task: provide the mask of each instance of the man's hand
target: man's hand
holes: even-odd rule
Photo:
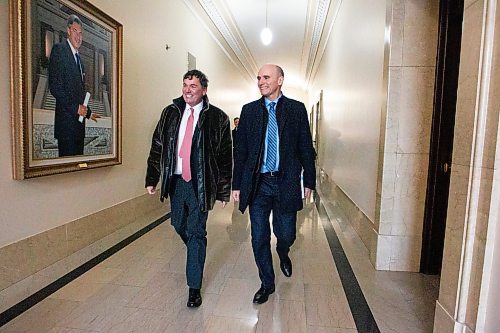
[[[156,190],[156,187],[154,186],[147,186],[146,189],[148,193],[149,194],[151,195],[155,194]]]
[[[102,117],[100,115],[93,112],[92,111],[90,118],[92,120],[96,122],[97,122],[97,119]]]
[[[309,199],[311,195],[312,191],[312,190],[306,187],[304,189],[304,195],[306,199]]]
[[[86,117],[87,111],[87,107],[83,105],[80,104],[78,110],[78,112],[79,116]]]
[[[225,207],[227,203],[228,202],[222,201],[220,201],[221,203],[222,208],[226,208]]]
[[[240,191],[239,190],[235,190],[233,191],[232,192],[232,196],[235,202],[239,202]]]

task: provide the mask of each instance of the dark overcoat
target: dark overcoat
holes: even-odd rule
[[[315,189],[316,174],[315,167],[315,156],[306,109],[303,103],[281,96],[276,107],[279,138],[279,201],[280,209],[289,212],[301,210],[303,206],[300,180],[302,170],[304,187]],[[265,98],[260,99],[244,105],[241,112],[237,136],[237,145],[235,151],[232,189],[240,191],[240,198],[239,209],[243,212],[252,203],[260,177],[268,118],[268,112],[265,105]]]
[[[196,197],[201,211],[208,211],[212,209],[216,200],[228,202],[231,193],[232,159],[232,144],[229,117],[219,108],[209,103],[206,95],[203,99],[203,107],[193,133],[193,141],[191,149],[191,166],[192,182]],[[172,182],[172,178],[177,162],[177,142],[182,116],[185,111],[186,102],[180,97],[173,100],[173,103],[165,107],[154,132],[149,156],[145,181],[145,186],[156,186],[161,178],[161,186],[160,201],[168,197]]]

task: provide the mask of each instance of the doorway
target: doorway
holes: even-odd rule
[[[439,17],[438,46],[437,53],[433,117],[432,122],[429,163],[424,217],[420,272],[427,274],[439,274],[441,270],[443,254],[451,169],[451,164],[458,84],[464,0],[440,0]]]

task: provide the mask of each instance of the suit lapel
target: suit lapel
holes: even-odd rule
[[[83,86],[83,77],[84,69],[82,61],[81,63],[82,68],[80,73],[80,68],[79,68],[72,51],[68,43],[69,43],[67,40],[65,44],[67,53],[68,60],[71,60],[72,65],[71,68],[73,68],[74,75],[78,75]]]
[[[286,117],[287,107],[287,100],[285,96],[282,96],[279,101],[277,107],[277,119],[279,136],[281,139],[283,131],[285,127],[286,123],[288,117]]]
[[[259,112],[257,113],[256,122],[256,129],[258,129],[261,135],[257,136],[260,138],[265,138],[265,133],[267,129],[267,121],[264,120],[267,119],[267,109],[265,105],[265,101],[264,98],[261,98],[259,104]]]

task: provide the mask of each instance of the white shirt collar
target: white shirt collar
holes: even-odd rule
[[[194,111],[195,114],[199,114],[201,111],[203,107],[203,101],[202,101],[193,107]],[[187,111],[192,107],[189,104],[186,104],[185,111]]]
[[[68,43],[71,49],[74,56],[76,56],[74,55],[78,52],[73,46],[69,40],[70,39],[67,39],[67,43]]]

